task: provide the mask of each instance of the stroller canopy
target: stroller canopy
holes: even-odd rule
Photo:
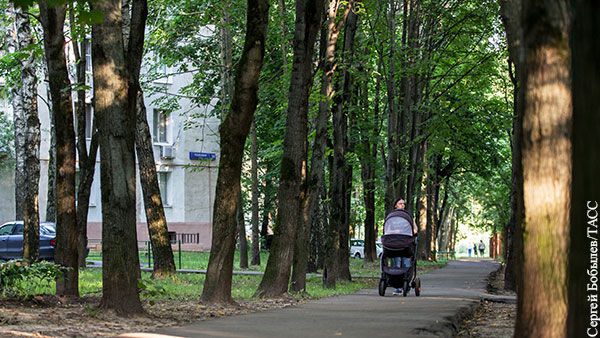
[[[413,236],[412,224],[413,222],[412,218],[409,213],[403,210],[395,210],[390,212],[386,218],[384,224],[384,235],[400,235]]]

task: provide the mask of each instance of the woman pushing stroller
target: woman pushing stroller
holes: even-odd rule
[[[415,290],[415,295],[420,296],[420,281],[416,276],[416,261],[415,257],[416,247],[416,237],[418,229],[411,214],[405,210],[405,199],[399,198],[394,203],[394,210],[387,215],[384,224],[384,233],[382,237],[383,251],[381,258],[381,268],[382,274],[379,285],[379,295],[384,296],[386,287],[390,286],[396,288],[395,294],[402,292],[405,297],[412,286]],[[391,258],[393,262],[393,266],[388,266],[388,260]]]

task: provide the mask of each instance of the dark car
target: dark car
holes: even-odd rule
[[[12,222],[7,222],[0,226],[0,259],[7,260],[23,258],[23,221],[14,221]],[[39,256],[41,260],[54,260],[56,230],[55,229],[55,224],[51,222],[42,222],[40,225],[40,247]]]

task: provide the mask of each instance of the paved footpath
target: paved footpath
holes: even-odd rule
[[[167,328],[150,334],[141,333],[124,335],[124,337],[219,337],[244,338],[283,337],[287,338],[306,337],[358,337],[362,338],[387,337],[451,337],[464,317],[471,315],[482,297],[486,296],[486,289],[488,275],[500,267],[499,263],[489,260],[479,260],[470,259],[449,262],[447,266],[420,276],[422,283],[421,297],[416,297],[412,290],[407,297],[392,296],[392,288],[387,288],[385,297],[380,297],[376,289],[359,291],[353,294],[326,298],[292,307],[237,316],[226,317],[187,325],[182,327]]]

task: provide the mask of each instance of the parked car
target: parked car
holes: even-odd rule
[[[350,257],[359,259],[364,257],[364,240],[360,239],[351,239],[350,242]],[[376,242],[376,248],[377,256],[381,258],[382,251],[382,247],[380,242]]]
[[[15,221],[11,222],[7,222],[0,226],[0,259],[5,260],[18,259],[23,257],[23,221]],[[55,248],[55,239],[56,235],[55,224],[51,222],[42,222],[40,225],[40,248],[39,255],[41,260],[54,260]]]

